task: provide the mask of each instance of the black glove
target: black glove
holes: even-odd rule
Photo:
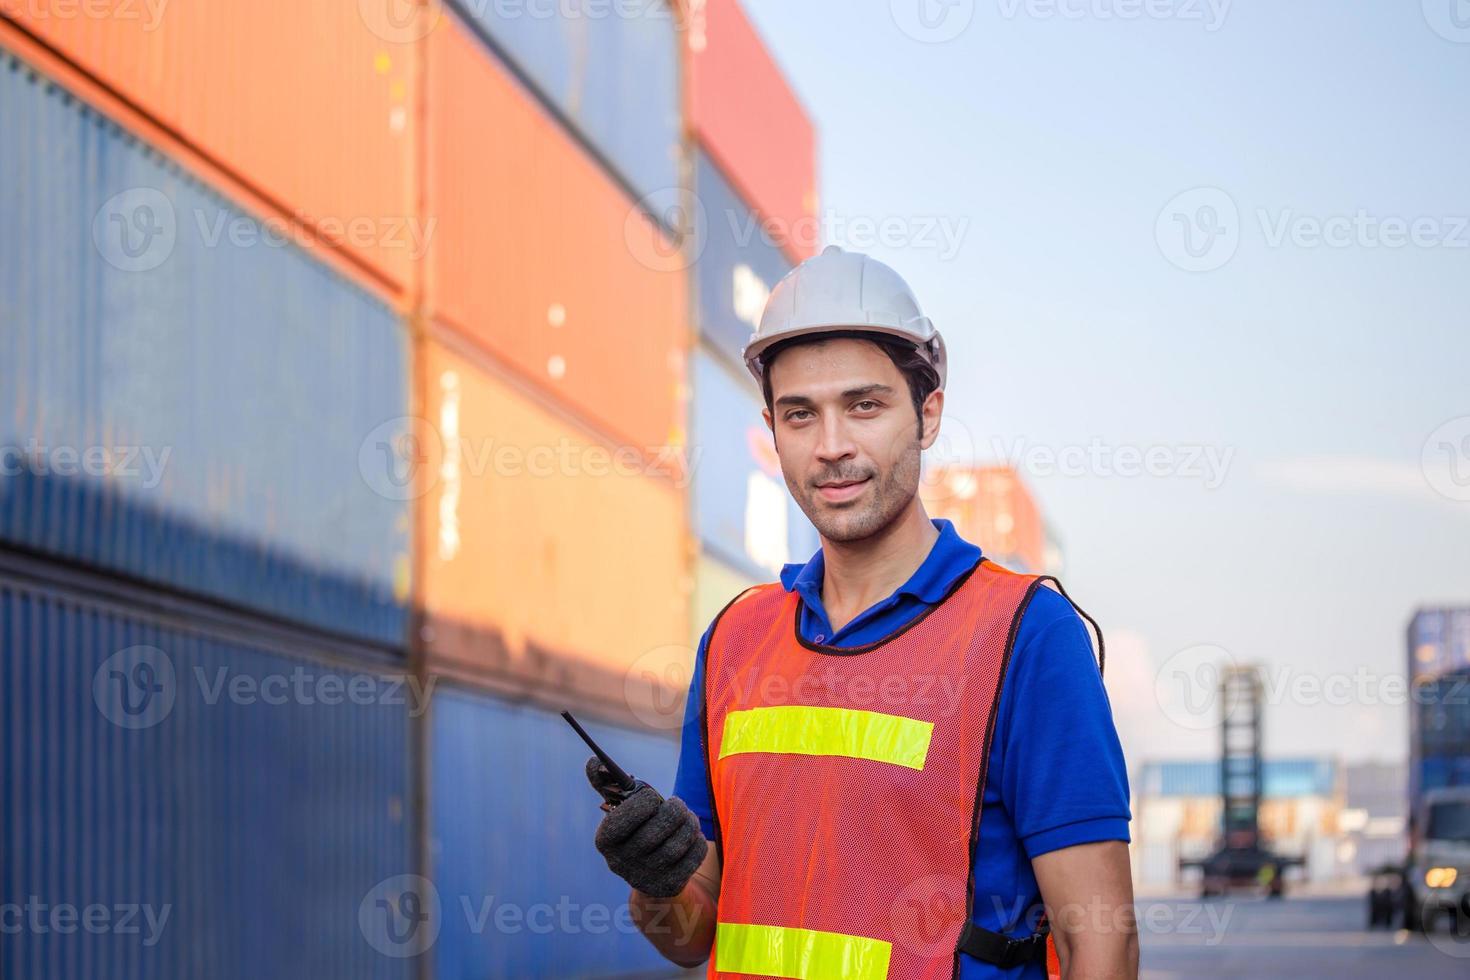
[[[704,859],[708,848],[697,818],[677,796],[665,799],[651,786],[643,785],[623,800],[608,809],[596,832],[595,843],[611,870],[640,892],[655,898],[672,898],[680,893]],[[589,781],[596,790],[604,795],[617,784],[596,756],[589,758],[586,770]]]

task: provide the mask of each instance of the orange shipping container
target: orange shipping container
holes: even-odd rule
[[[568,403],[605,433],[646,448],[683,444],[683,355],[687,344],[686,273],[658,229],[458,21],[448,17],[432,35],[429,57],[429,211],[437,224],[430,248],[428,301],[437,318],[477,341],[534,383]]]
[[[953,466],[926,473],[920,487],[921,498],[930,517],[951,519],[960,536],[980,546],[989,557],[1018,571],[1041,573],[1047,571],[1045,532],[1039,509],[1017,472],[1006,466],[978,467]]]
[[[145,2],[54,0],[0,0],[0,12],[87,73],[288,219],[312,229],[310,241],[340,244],[377,286],[394,295],[406,287],[413,262],[430,232],[414,221],[410,185],[414,21],[393,22],[379,4],[285,0]],[[271,231],[294,240],[300,237],[286,226]]]
[[[767,49],[736,0],[694,0],[690,9],[689,109],[693,130],[751,206],[772,225],[790,258],[797,262],[815,253],[821,235],[817,220],[816,139],[812,123]]]
[[[427,449],[422,505],[423,593],[427,616],[426,646],[430,663],[443,672],[474,677],[546,675],[547,664],[583,664],[619,678],[658,659],[660,674],[666,663],[687,661],[691,583],[688,576],[686,492],[677,482],[592,436],[516,389],[514,379],[491,374],[488,360],[450,335],[458,351],[435,339],[425,345],[424,372],[428,418],[422,445]]]

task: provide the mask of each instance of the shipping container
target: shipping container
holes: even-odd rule
[[[649,256],[670,254],[663,234],[485,51],[456,20],[446,19],[430,38],[430,211],[437,226],[430,245],[430,303],[440,319],[475,341],[611,435],[644,448],[683,444],[683,382],[688,314],[686,274],[679,262],[653,261]]]
[[[782,245],[789,258],[796,262],[815,254],[820,243],[816,181],[816,138],[812,123],[763,42],[735,0],[696,0],[691,6],[689,31],[689,108],[692,130],[743,196],[780,234]]]
[[[396,493],[380,449],[407,432],[407,341],[391,310],[292,243],[271,239],[258,223],[71,95],[0,52],[0,173],[0,219],[0,322],[0,541],[372,641],[401,645],[409,592],[407,499]]]
[[[410,233],[413,130],[414,39],[420,29],[412,20],[392,21],[393,3],[301,3],[290,0],[110,4],[96,5],[65,0],[0,0],[0,12],[191,147],[220,171],[257,192],[287,219],[300,220],[362,262],[390,293],[406,285],[418,243]],[[415,6],[398,3],[397,13],[409,16]]]
[[[561,120],[578,134],[637,197],[679,186],[680,151],[680,53],[676,17],[667,0],[645,0],[636,4],[573,0],[488,3],[481,0],[454,0],[454,4],[501,59],[507,62]]]
[[[602,813],[583,772],[590,752],[557,714],[513,704],[466,690],[441,689],[433,701],[431,807],[433,883],[447,916],[433,953],[437,980],[476,980],[487,977],[655,976],[676,974],[633,925],[626,908],[629,888],[610,872],[592,842]],[[629,772],[669,794],[678,758],[674,738],[604,725],[579,717],[594,739]]]
[[[731,568],[758,581],[774,581],[785,563],[808,561],[820,547],[819,535],[791,495],[783,477],[771,434],[761,415],[763,406],[752,378],[741,370],[740,374],[701,348],[693,359],[692,441],[689,456],[693,471],[692,490],[694,524],[702,547]]]
[[[739,593],[764,580],[733,567],[706,552],[701,552],[696,560],[694,584],[694,593],[691,647],[697,649],[698,642],[720,611]]]
[[[696,154],[695,191],[699,202],[695,270],[698,330],[740,370],[744,370],[741,351],[758,324],[771,289],[793,267],[776,242],[765,233],[762,222],[741,199],[707,154],[701,151]]]
[[[1410,704],[1410,755],[1409,766],[1410,798],[1412,804],[1427,790],[1470,784],[1470,670],[1460,669],[1429,677],[1420,674],[1413,683]],[[1411,644],[1411,660],[1414,648]]]
[[[1037,504],[1017,472],[1008,466],[947,466],[926,471],[920,486],[920,495],[929,517],[951,520],[961,537],[978,545],[987,556],[998,563],[1017,571],[1038,574],[1048,571],[1046,533]]]
[[[483,674],[533,674],[555,663],[579,662],[609,670],[619,683],[606,695],[623,700],[622,676],[665,652],[688,661],[689,599],[686,498],[675,460],[644,457],[603,441],[515,387],[514,378],[492,374],[490,360],[434,342],[425,349],[430,458],[443,460],[425,468],[433,483],[425,488],[424,593],[429,622],[428,656],[436,669]]]
[[[6,977],[169,980],[282,978],[409,980],[413,961],[374,949],[370,898],[383,883],[414,872],[409,697],[397,678],[343,665],[368,660],[373,652],[323,648],[283,630],[175,602],[166,613],[150,611],[146,592],[102,594],[106,587],[5,574],[0,584],[0,843],[0,905],[25,917],[17,932],[9,915],[0,952],[0,974]]]
[[[1409,628],[1408,674],[1411,679],[1434,677],[1446,672],[1470,667],[1470,608],[1421,609],[1414,615]]]

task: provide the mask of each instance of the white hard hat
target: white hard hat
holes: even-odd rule
[[[818,255],[808,259],[784,276],[772,290],[757,328],[741,352],[748,368],[759,383],[762,379],[761,353],[774,343],[797,336],[844,330],[858,330],[885,334],[913,342],[938,373],[940,390],[946,383],[946,354],[941,336],[921,310],[909,285],[890,267],[864,254],[849,252],[830,244]]]

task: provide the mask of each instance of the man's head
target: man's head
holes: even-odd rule
[[[826,539],[837,541],[858,541],[882,530],[904,513],[917,492],[922,450],[931,446],[938,434],[943,401],[937,370],[912,344],[884,334],[846,330],[801,335],[769,346],[762,357],[762,386],[766,404],[765,420],[772,431],[786,483],[807,516]]]

